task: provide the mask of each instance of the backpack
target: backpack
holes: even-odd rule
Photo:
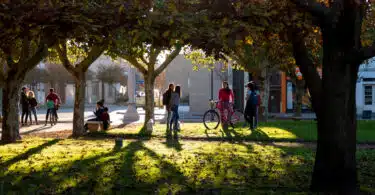
[[[47,108],[50,109],[55,108],[55,104],[54,103],[52,100],[48,100],[46,104],[47,104]]]
[[[259,104],[259,97],[255,92],[251,92],[250,94],[249,101],[250,105],[254,106],[258,106]]]
[[[168,105],[169,103],[169,96],[170,96],[168,91],[167,90],[164,94],[163,92],[162,102],[164,106]]]

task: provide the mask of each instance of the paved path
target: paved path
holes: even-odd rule
[[[48,123],[45,127],[45,117],[46,109],[42,109],[38,110],[38,114],[37,116],[39,121],[39,125],[32,125],[21,127],[21,134],[29,134],[35,132],[54,132],[58,131],[71,130],[73,125],[72,123],[73,119],[73,108],[61,108],[58,112],[59,120],[56,126],[52,126]],[[111,125],[114,126],[119,126],[125,123],[123,120],[125,114],[127,110],[127,106],[108,106],[110,111],[110,117],[112,122]],[[162,119],[164,117],[165,111],[164,109],[155,108],[155,117],[157,121]],[[93,113],[94,108],[90,107],[85,109],[85,120],[95,117]],[[145,122],[144,121],[145,116],[145,112],[142,108],[137,109],[140,116],[140,120],[131,122],[136,124]],[[181,114],[183,117],[184,115],[182,112]],[[183,111],[185,109],[180,109]],[[0,129],[1,131],[1,124]],[[125,122],[128,123],[130,122]]]
[[[35,125],[27,126],[21,128],[21,134],[27,134],[35,132],[51,132],[68,130],[72,130],[73,112],[73,108],[62,108],[58,110],[59,120],[58,124],[54,126],[46,125],[48,126],[44,126],[46,109],[42,108],[43,109],[38,110],[38,118],[40,122],[39,125]],[[119,126],[124,124],[123,118],[127,110],[127,106],[123,106],[109,105],[110,117],[112,122],[111,126]],[[189,114],[189,106],[179,106],[180,116],[180,120],[183,122],[202,122],[202,114],[200,115]],[[155,108],[155,115],[156,121],[160,121],[164,118],[165,114],[165,109]],[[85,108],[85,120],[94,117],[93,113],[94,107],[90,106]],[[145,111],[139,107],[138,112],[141,118],[137,121],[133,121],[132,123],[143,123],[145,116]],[[311,113],[310,115],[307,117],[311,117]],[[1,124],[0,129],[1,131]]]

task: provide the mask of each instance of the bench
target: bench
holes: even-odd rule
[[[103,122],[101,121],[88,121],[86,122],[87,126],[89,132],[96,132],[100,130],[102,131],[104,130],[103,126]],[[109,129],[111,122],[110,120],[109,125],[108,129]]]

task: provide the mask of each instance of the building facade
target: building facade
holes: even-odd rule
[[[365,111],[372,113],[372,117],[373,116],[375,115],[375,62],[373,58],[368,64],[364,64],[360,66],[359,70],[357,83],[356,86],[357,87],[356,92],[356,97],[357,115],[362,116]]]

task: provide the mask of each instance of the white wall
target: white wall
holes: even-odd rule
[[[375,85],[375,82],[365,82],[364,83],[363,78],[375,78],[375,61],[373,60],[372,60],[367,64],[362,64],[360,67],[358,75],[358,81],[356,85],[356,101],[357,113],[358,115],[362,115],[363,110],[365,110],[372,109],[374,113],[375,111],[375,105],[373,106],[365,106],[364,103],[364,85]]]

